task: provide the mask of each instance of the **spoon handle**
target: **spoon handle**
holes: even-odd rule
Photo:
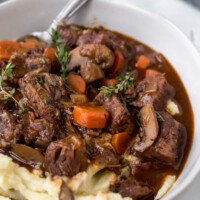
[[[79,9],[81,7],[89,0],[69,0],[68,2],[57,16],[54,20],[52,24],[50,26],[48,30],[48,33],[51,33],[52,28],[56,29],[59,24],[63,22],[63,23],[75,14]]]

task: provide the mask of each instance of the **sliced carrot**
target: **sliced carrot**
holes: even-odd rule
[[[111,72],[113,73],[117,73],[121,71],[123,69],[125,61],[123,54],[117,49],[115,51],[115,58],[114,65],[112,67]]]
[[[73,115],[74,122],[79,125],[88,128],[105,128],[108,122],[109,118],[109,114],[103,107],[97,106],[74,106]]]
[[[37,46],[35,42],[27,41],[29,42],[25,42],[21,44],[21,47],[27,49],[33,49],[37,48]]]
[[[112,141],[115,149],[118,154],[123,154],[125,151],[131,139],[131,137],[125,132],[121,132],[123,133],[118,133],[113,136]]]
[[[56,56],[56,52],[53,48],[47,47],[46,49],[45,47],[44,53],[44,57],[49,58],[51,62],[52,69],[50,70],[53,72],[57,72],[59,69],[60,68],[59,63]]]
[[[145,77],[155,76],[156,75],[157,75],[161,73],[157,71],[152,69],[147,69],[145,73]]]
[[[57,63],[57,59],[55,50],[49,47],[45,48],[44,52],[44,56],[50,59],[52,63],[56,63],[55,62]]]
[[[14,52],[20,48],[19,44],[17,42],[13,41],[6,40],[2,40],[1,42],[0,40],[0,59],[9,59]]]
[[[105,86],[112,87],[114,87],[119,81],[116,79],[109,79],[105,80],[102,80],[101,84]]]
[[[86,89],[86,83],[84,79],[80,76],[75,74],[70,74],[67,76],[67,80],[70,87],[77,92],[81,94],[84,94]]]
[[[143,55],[141,55],[137,61],[136,65],[136,69],[137,68],[140,70],[146,70],[146,69],[150,64],[150,60],[147,56]]]

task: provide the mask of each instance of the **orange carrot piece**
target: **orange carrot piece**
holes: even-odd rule
[[[136,69],[137,68],[140,70],[146,70],[146,69],[149,65],[150,64],[150,60],[147,56],[143,55],[141,55],[137,61],[136,65]]]
[[[37,46],[35,42],[29,41],[27,42],[25,42],[21,44],[21,47],[27,49],[33,49],[37,48]]]
[[[67,77],[67,80],[70,87],[77,92],[81,94],[84,94],[86,89],[86,83],[85,81],[81,76],[73,74],[69,74]]]
[[[6,40],[2,40],[1,42],[0,40],[0,59],[9,59],[14,52],[20,48],[19,44],[17,42],[13,41]]]
[[[88,128],[105,128],[108,122],[109,118],[109,114],[103,107],[97,106],[74,106],[73,115],[74,122],[79,125]]]
[[[155,76],[156,75],[161,73],[157,71],[152,69],[147,69],[145,73],[145,77]]]
[[[56,52],[53,48],[47,47],[46,49],[45,47],[44,53],[44,57],[49,58],[51,62],[51,67],[52,67],[51,71],[53,72],[57,72],[59,70],[60,66],[58,60],[56,56]]]
[[[105,86],[112,87],[114,87],[119,81],[116,79],[109,79],[105,80],[102,80],[101,84]]]
[[[55,50],[49,47],[48,47],[46,48],[45,48],[44,52],[44,56],[50,59],[52,63],[58,62],[57,61],[57,59]]]
[[[113,136],[112,141],[115,149],[118,154],[123,154],[125,151],[131,139],[131,137],[125,132],[121,132],[123,133],[118,133]]]
[[[123,54],[117,49],[115,51],[115,58],[114,65],[112,67],[111,72],[113,73],[117,73],[121,71],[123,69],[125,61]]]

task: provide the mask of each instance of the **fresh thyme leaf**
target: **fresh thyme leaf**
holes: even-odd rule
[[[134,86],[133,81],[135,78],[135,72],[134,71],[130,72],[127,72],[124,74],[116,78],[119,80],[119,83],[118,83],[113,87],[104,86],[100,88],[99,89],[100,92],[105,94],[107,98],[108,97],[109,97],[113,94],[118,94],[123,91],[126,91],[129,87],[133,87]]]
[[[70,70],[65,66],[69,63],[70,59],[70,54],[69,56],[70,47],[69,49],[66,45],[62,44],[61,43],[61,39],[58,37],[61,35],[62,31],[63,30],[57,31],[54,29],[52,29],[52,37],[53,41],[56,45],[57,51],[56,56],[61,66],[61,71],[60,69],[61,75],[61,76],[65,84],[66,88],[70,91],[71,91],[70,87],[67,83],[66,76]]]
[[[56,30],[52,28],[52,38],[53,42],[57,45],[56,46],[60,44],[61,43],[61,39],[59,38],[60,34],[61,36],[62,30],[56,31]]]
[[[7,83],[6,82],[2,82],[2,87],[8,86],[7,85]]]
[[[17,104],[21,110],[25,110],[24,109],[14,97],[13,95],[15,94],[15,88],[14,88],[9,92],[6,91],[6,89],[5,91],[3,87],[7,85],[7,83],[3,81],[3,77],[6,76],[10,77],[12,80],[13,76],[12,71],[15,66],[14,64],[10,63],[6,65],[7,66],[3,68],[0,76],[0,90],[4,93],[4,97],[0,99],[3,100],[8,100],[10,97],[16,104],[17,102]]]
[[[61,71],[60,69],[61,74],[61,78],[62,77],[64,81],[66,81],[65,76],[66,78],[66,74],[70,71],[69,70],[66,66],[69,62],[70,61],[69,50],[65,45],[61,45],[57,47],[58,53],[57,51],[56,55],[61,66]]]
[[[163,122],[165,121],[163,117],[156,111],[155,112],[155,113],[157,117],[158,121]]]
[[[3,98],[0,99],[4,101],[9,99],[10,97],[10,95],[6,94],[5,93]]]
[[[15,88],[13,88],[10,92],[10,93],[12,96],[15,92]]]
[[[77,27],[73,27],[75,26],[71,27],[72,30],[77,31],[77,32],[83,30],[81,28]]]
[[[42,58],[42,63],[45,64],[46,62],[44,58]]]

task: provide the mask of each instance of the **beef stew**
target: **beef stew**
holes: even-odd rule
[[[0,65],[1,69],[0,84],[0,128],[0,147],[2,152],[10,156],[17,162],[30,169],[39,168],[50,173],[51,176],[66,176],[71,177],[87,169],[90,164],[95,163],[117,174],[118,180],[110,186],[110,191],[119,193],[123,196],[138,200],[153,200],[168,174],[178,177],[181,172],[188,157],[193,138],[194,118],[190,102],[187,93],[179,76],[164,56],[132,38],[102,27],[90,28],[72,24],[72,25],[59,26],[57,30],[52,30],[52,45],[48,46],[38,39],[27,36],[17,41],[0,40]],[[136,157],[140,162],[136,165],[125,157],[130,155]],[[128,170],[128,176],[121,175],[125,166]],[[28,158],[28,152],[35,155]]]

